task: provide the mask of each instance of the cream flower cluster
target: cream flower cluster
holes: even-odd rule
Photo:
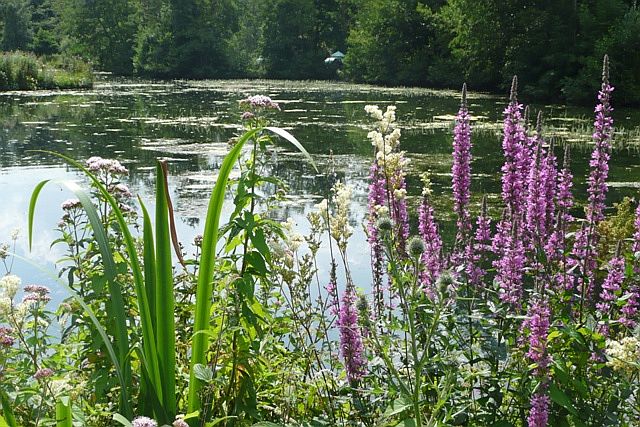
[[[607,341],[606,353],[609,359],[607,364],[615,370],[624,372],[628,374],[632,374],[640,370],[640,340],[635,337],[626,337],[619,341],[611,340]]]
[[[320,216],[325,224],[329,226],[331,236],[337,243],[341,251],[345,252],[347,245],[348,239],[353,235],[353,230],[349,223],[349,208],[351,200],[352,188],[342,182],[338,182],[333,186],[334,199],[334,207],[333,212],[329,211],[328,202],[325,198],[315,206],[318,212],[318,216],[312,216],[313,221],[317,221]]]

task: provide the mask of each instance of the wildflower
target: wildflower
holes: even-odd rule
[[[486,253],[491,249],[491,221],[488,215],[487,202],[487,198],[485,195],[482,200],[482,208],[481,213],[478,217],[476,223],[476,231],[474,236],[474,240],[469,247],[467,270],[470,282],[475,285],[479,285],[487,272],[480,266],[480,262],[486,257]]]
[[[54,372],[52,369],[48,368],[41,368],[36,371],[36,372],[33,377],[37,380],[48,378],[52,376],[53,376]]]
[[[127,185],[122,183],[117,184],[111,188],[111,192],[115,194],[117,196],[121,198],[126,199],[133,197],[133,196],[129,189]]]
[[[370,115],[374,120],[381,121],[383,118],[383,114],[382,112],[377,105],[365,105],[364,109],[366,113]]]
[[[12,308],[12,299],[8,297],[0,296],[0,315],[6,315],[10,313]]]
[[[602,286],[602,290],[600,294],[601,301],[596,304],[596,307],[602,317],[611,317],[612,304],[617,298],[622,286],[625,276],[625,262],[624,258],[621,254],[621,246],[622,242],[619,241],[615,256],[610,261],[608,265],[608,274]]]
[[[270,97],[263,95],[255,95],[239,101],[240,105],[247,105],[255,109],[269,109],[280,110],[279,104],[273,101]]]
[[[471,168],[471,131],[466,100],[466,82],[462,89],[462,102],[456,120],[454,131],[453,152],[452,181],[454,204],[454,211],[457,216],[458,240],[466,238],[471,228],[470,218],[468,207],[470,196]]]
[[[372,289],[373,287],[376,314],[380,315],[383,300],[382,289],[382,284],[384,272],[384,261],[383,246],[380,240],[379,231],[386,231],[381,228],[379,222],[385,217],[388,221],[388,229],[391,230],[393,226],[391,221],[382,209],[388,210],[385,205],[386,193],[384,176],[379,173],[378,163],[374,161],[370,169],[368,201],[368,213],[366,231],[370,249],[370,254],[373,277]]]
[[[500,299],[504,302],[516,308],[522,295],[523,273],[525,260],[524,251],[524,246],[522,240],[516,235],[515,230],[518,224],[514,223],[511,233],[505,233],[503,245],[503,255],[498,259],[492,263],[496,269],[496,281],[500,289]]]
[[[16,228],[12,230],[10,235],[10,239],[15,241],[16,240],[18,239],[20,233],[20,229],[18,228]]]
[[[90,157],[86,162],[87,169],[93,172],[100,172],[109,173],[113,175],[127,175],[128,171],[120,162],[114,159],[104,159],[98,156]]]
[[[602,85],[598,95],[599,104],[595,108],[596,115],[593,134],[594,148],[591,155],[590,166],[590,172],[587,182],[588,201],[586,212],[587,227],[579,230],[574,247],[572,265],[580,267],[578,282],[583,287],[585,278],[589,285],[589,292],[593,287],[593,277],[597,264],[599,235],[596,227],[604,218],[605,201],[608,188],[606,181],[608,177],[611,146],[611,141],[613,134],[613,120],[611,116],[613,109],[610,104],[611,95],[613,88],[609,83],[608,57],[606,54],[603,62]]]
[[[9,256],[9,252],[10,246],[6,243],[0,243],[0,260],[4,260],[5,259]]]
[[[0,290],[10,299],[14,298],[21,284],[21,280],[18,276],[12,275],[6,275],[0,279]]]
[[[176,418],[172,425],[174,427],[189,427],[188,423],[181,418]]]
[[[350,383],[355,383],[365,374],[366,364],[364,357],[364,349],[361,332],[358,323],[358,314],[355,302],[357,297],[355,291],[352,287],[348,287],[343,294],[337,323],[340,333],[340,346],[341,352],[344,362],[347,378]]]
[[[150,418],[144,416],[140,416],[135,418],[132,422],[132,427],[156,427],[158,426],[157,422]]]
[[[527,421],[529,427],[546,427],[548,424],[548,414],[550,403],[550,397],[543,393],[536,393],[531,399],[531,409]]]
[[[528,331],[528,340],[529,348],[526,355],[531,361],[537,365],[535,373],[539,376],[545,376],[547,367],[549,363],[549,357],[547,353],[547,338],[549,330],[549,320],[551,313],[547,304],[539,297],[534,299],[528,310],[527,317],[524,321],[522,327]]]
[[[526,139],[525,131],[523,126],[521,113],[522,105],[517,103],[517,77],[514,76],[511,91],[511,100],[504,113],[504,135],[502,145],[505,157],[505,162],[502,168],[502,197],[511,215],[517,218],[522,211],[524,199],[525,174],[527,170],[528,159],[524,144]]]
[[[430,203],[428,195],[430,194],[430,182],[427,175],[423,175],[422,179],[423,181],[423,197],[422,202],[419,208],[419,235],[426,244],[421,260],[425,268],[421,274],[420,280],[425,290],[430,291],[435,279],[440,273],[442,269],[441,253],[442,249],[442,240],[438,231],[437,223],[435,221],[433,208]]]
[[[201,247],[202,245],[203,239],[203,235],[201,234],[199,234],[194,237],[193,244],[197,247]]]
[[[14,332],[12,328],[0,326],[0,346],[5,347],[9,347],[13,345],[15,341],[14,337],[12,336],[13,332]]]
[[[327,291],[329,303],[328,306],[332,314],[337,315],[339,312],[340,306],[338,294],[337,281],[337,276],[336,272],[337,268],[336,262],[332,259],[331,268],[329,282],[326,284],[325,289]]]
[[[346,251],[347,242],[353,232],[351,227],[348,222],[349,218],[349,208],[351,196],[351,188],[343,183],[339,182],[333,187],[335,207],[335,212],[331,219],[331,225],[330,229],[331,235],[336,241],[341,251]]]
[[[615,370],[624,372],[628,374],[632,374],[638,370],[640,366],[640,341],[635,336],[623,337],[621,341],[608,340],[606,344],[606,348],[605,352],[608,358],[607,365],[611,367]]]
[[[49,294],[50,290],[45,286],[44,286],[32,284],[31,285],[27,285],[23,288],[25,292],[30,292],[35,293],[39,295],[45,295]]]
[[[73,199],[69,199],[65,201],[61,204],[61,208],[66,211],[69,211],[73,209],[81,207],[81,203],[79,199],[75,198]]]
[[[247,111],[244,111],[241,116],[241,120],[249,120],[254,118],[255,116],[255,114],[251,112]]]

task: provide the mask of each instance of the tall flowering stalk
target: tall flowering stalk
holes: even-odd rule
[[[499,287],[499,296],[501,301],[516,309],[520,306],[523,290],[523,272],[525,264],[524,245],[521,238],[516,232],[518,228],[517,222],[514,222],[510,233],[505,233],[503,251],[503,255],[497,260],[493,264],[496,269],[496,281]]]
[[[606,54],[603,61],[602,84],[598,96],[599,102],[595,109],[596,117],[595,117],[593,138],[595,146],[592,152],[590,163],[590,174],[588,178],[588,204],[586,208],[586,225],[578,233],[572,254],[574,259],[573,264],[579,268],[578,272],[577,285],[580,289],[580,316],[582,320],[584,301],[593,287],[594,272],[597,267],[597,250],[599,239],[597,226],[604,218],[605,202],[608,188],[606,182],[608,176],[610,155],[613,132],[613,120],[611,116],[613,109],[610,104],[613,88],[609,83],[609,70],[608,57]]]
[[[487,197],[484,195],[482,202],[482,210],[476,221],[476,229],[468,258],[470,261],[467,267],[467,273],[471,284],[477,286],[481,284],[487,272],[483,269],[482,265],[491,249],[491,220],[488,214],[487,201]]]
[[[600,297],[600,302],[596,303],[596,308],[601,319],[608,320],[614,320],[613,305],[621,292],[623,283],[625,278],[625,260],[621,253],[622,242],[618,242],[615,255],[610,261],[608,265],[608,274],[602,286]],[[603,324],[600,330],[604,335],[608,335],[609,329],[608,324]]]
[[[337,322],[340,334],[340,348],[348,381],[352,384],[357,383],[366,372],[366,361],[364,357],[364,348],[362,338],[362,334],[358,322],[357,296],[353,286],[348,286],[343,294]]]
[[[367,238],[370,249],[371,263],[373,279],[372,287],[374,299],[374,313],[378,318],[384,310],[384,299],[383,286],[384,270],[385,266],[383,244],[380,238],[377,222],[381,214],[381,210],[386,210],[385,199],[385,180],[379,169],[378,162],[375,160],[370,169],[370,178],[368,200],[368,213],[366,225]]]
[[[640,284],[637,278],[640,274],[640,264],[637,258],[633,262],[634,280],[626,294],[627,297],[626,302],[621,309],[620,323],[630,328],[636,327],[637,319],[637,315],[640,308]],[[634,255],[640,253],[640,203],[636,209],[634,225],[635,230],[633,237],[632,252]]]
[[[550,400],[547,394],[547,386],[549,378],[548,367],[550,360],[547,350],[547,339],[549,331],[551,313],[548,305],[541,295],[533,299],[522,327],[524,331],[528,332],[528,350],[526,354],[528,360],[535,364],[534,376],[538,379],[539,383],[537,390],[532,396],[530,401],[531,407],[527,420],[529,427],[546,427],[548,423],[548,413],[550,404]]]
[[[377,172],[384,180],[384,204],[378,204],[379,200],[375,200],[375,205],[369,205],[370,216],[374,209],[378,215],[383,211],[392,218],[396,226],[395,241],[398,252],[404,255],[409,232],[409,219],[406,198],[406,167],[409,162],[404,152],[397,149],[399,145],[401,133],[399,129],[395,127],[396,115],[395,116],[396,106],[388,106],[384,114],[376,105],[366,105],[365,110],[376,122],[376,129],[367,134],[374,148]],[[369,220],[370,224],[376,222]]]
[[[434,216],[434,211],[429,199],[431,194],[430,181],[427,175],[422,176],[423,183],[422,200],[419,209],[419,235],[425,243],[425,249],[421,256],[421,261],[424,267],[420,275],[420,283],[425,291],[431,292],[436,279],[442,270],[442,258],[441,254],[442,248],[442,241]]]
[[[465,83],[462,88],[462,99],[460,108],[456,118],[456,122],[454,130],[453,149],[452,184],[454,204],[454,211],[457,216],[457,244],[464,244],[468,237],[471,230],[471,221],[468,207],[470,199],[471,165],[471,130],[467,102],[467,89]]]
[[[505,158],[505,162],[502,168],[502,198],[512,217],[519,217],[524,208],[525,201],[524,197],[527,165],[530,162],[526,145],[527,139],[521,116],[522,105],[517,103],[517,77],[514,76],[511,89],[510,102],[504,113],[503,138],[502,145]]]

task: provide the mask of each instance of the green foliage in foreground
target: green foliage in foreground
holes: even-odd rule
[[[93,81],[93,76],[90,66],[80,59],[60,56],[55,56],[48,59],[40,58],[31,53],[15,52],[0,53],[0,91],[5,90],[63,89],[92,87]]]

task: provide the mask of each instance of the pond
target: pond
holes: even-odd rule
[[[6,241],[12,230],[18,227],[22,232],[17,251],[53,272],[51,266],[61,255],[59,248],[48,246],[56,238],[55,225],[62,214],[60,203],[71,196],[55,187],[44,192],[37,210],[35,244],[30,253],[25,239],[29,196],[35,185],[43,179],[80,179],[79,175],[53,156],[31,151],[44,150],[59,152],[80,160],[93,156],[117,158],[130,170],[128,185],[147,202],[153,194],[155,158],[168,160],[172,195],[178,222],[178,232],[188,251],[193,249],[189,242],[202,231],[208,198],[215,179],[216,170],[227,150],[227,141],[239,132],[241,111],[237,101],[253,94],[267,94],[280,103],[282,111],[272,115],[273,122],[294,134],[312,155],[320,170],[319,175],[286,143],[279,144],[270,161],[271,172],[290,185],[290,194],[273,215],[280,219],[294,218],[302,230],[306,229],[305,213],[321,200],[336,179],[345,181],[353,187],[354,202],[351,220],[354,232],[350,249],[357,285],[368,288],[369,253],[361,225],[366,211],[368,170],[373,149],[366,137],[372,124],[363,109],[366,104],[395,105],[402,133],[401,145],[411,160],[408,182],[410,201],[415,207],[420,193],[420,174],[427,171],[431,173],[437,213],[445,235],[451,235],[452,211],[450,180],[453,117],[459,106],[459,93],[424,89],[385,88],[341,83],[273,81],[181,81],[161,82],[101,77],[92,90],[70,91],[15,92],[0,94],[0,192],[2,199],[0,218],[0,241]],[[491,215],[499,216],[500,167],[502,163],[500,136],[502,112],[507,102],[506,98],[470,92],[469,106],[473,119],[473,210],[477,213],[483,193],[489,195]],[[532,105],[532,117],[543,110],[545,135],[561,144],[572,144],[572,163],[578,198],[584,201],[593,109],[554,105]],[[614,113],[617,134],[611,165],[609,203],[635,195],[640,184],[640,110],[617,109]],[[18,261],[15,272],[28,281],[51,281],[28,265]],[[329,263],[320,261],[323,270]]]

